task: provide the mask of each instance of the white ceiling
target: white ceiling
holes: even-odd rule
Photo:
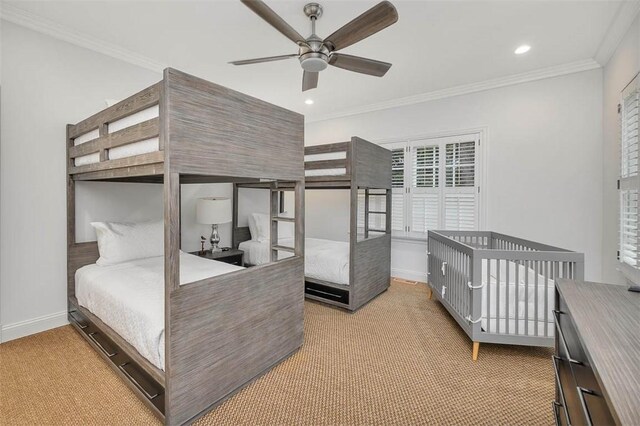
[[[428,2],[393,0],[400,18],[396,24],[355,45],[349,47],[343,52],[394,63],[384,78],[367,76],[331,67],[321,73],[318,88],[303,94],[300,89],[302,72],[297,59],[239,67],[226,64],[232,60],[295,53],[297,47],[238,1],[171,1],[167,2],[81,1],[6,2],[12,7],[28,12],[35,20],[42,18],[65,28],[153,60],[303,113],[313,118],[390,100],[594,58],[621,6],[618,1],[450,1]],[[378,2],[376,1],[332,1],[323,1],[324,14],[317,24],[318,35],[325,36]],[[270,0],[268,4],[303,35],[310,33],[310,25],[302,11],[306,0],[284,1]],[[521,56],[514,55],[513,50],[523,42],[532,45],[531,52]],[[311,97],[316,103],[309,107],[302,101]]]

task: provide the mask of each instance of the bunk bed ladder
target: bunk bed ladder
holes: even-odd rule
[[[271,221],[270,244],[271,262],[277,261],[278,257],[278,252],[277,248],[278,242],[278,221],[274,219],[279,215],[279,205],[278,198],[279,194],[277,182],[275,182],[270,184],[270,217]]]

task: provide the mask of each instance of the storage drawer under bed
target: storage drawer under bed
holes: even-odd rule
[[[68,318],[70,322],[104,357],[109,362],[113,368],[119,372],[157,409],[160,414],[164,415],[164,403],[165,397],[164,387],[154,379],[102,331],[78,310],[72,309],[68,314]]]
[[[347,290],[312,282],[308,281],[305,281],[305,292],[306,294],[340,303],[345,305],[349,305],[349,291]]]

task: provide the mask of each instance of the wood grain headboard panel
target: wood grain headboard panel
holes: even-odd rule
[[[99,258],[99,254],[97,242],[87,242],[83,243],[76,243],[68,245],[68,265],[67,269],[68,289],[68,297],[75,297],[75,274],[78,269],[82,267],[96,262]]]
[[[249,227],[236,227],[233,231],[233,248],[237,249],[239,244],[242,242],[251,240],[251,236]]]

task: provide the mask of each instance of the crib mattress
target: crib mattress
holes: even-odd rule
[[[509,334],[552,336],[554,331],[552,310],[554,306],[555,284],[553,280],[544,281],[543,277],[539,279],[539,283],[536,287],[534,279],[530,283],[522,282],[517,283],[501,281],[499,285],[495,277],[490,277],[489,286],[487,280],[483,278],[482,299],[482,329],[494,333],[507,333],[507,324],[509,328]],[[536,323],[539,328],[536,334]]]
[[[116,332],[130,344],[143,356],[159,369],[164,370],[164,256],[141,259],[108,266],[88,265],[77,270],[75,277],[77,299],[79,304],[90,311]],[[242,269],[242,267],[203,258],[181,252],[180,257],[180,285]]]
[[[323,239],[305,238],[305,276],[307,277],[344,285],[349,285],[349,243]],[[261,241],[251,240],[240,243],[239,248],[245,252],[245,262],[254,265],[258,265],[270,262],[270,248],[268,241]],[[294,243],[293,238],[279,239],[279,245],[292,247]],[[291,256],[291,253],[283,252],[279,252],[279,259]]]

